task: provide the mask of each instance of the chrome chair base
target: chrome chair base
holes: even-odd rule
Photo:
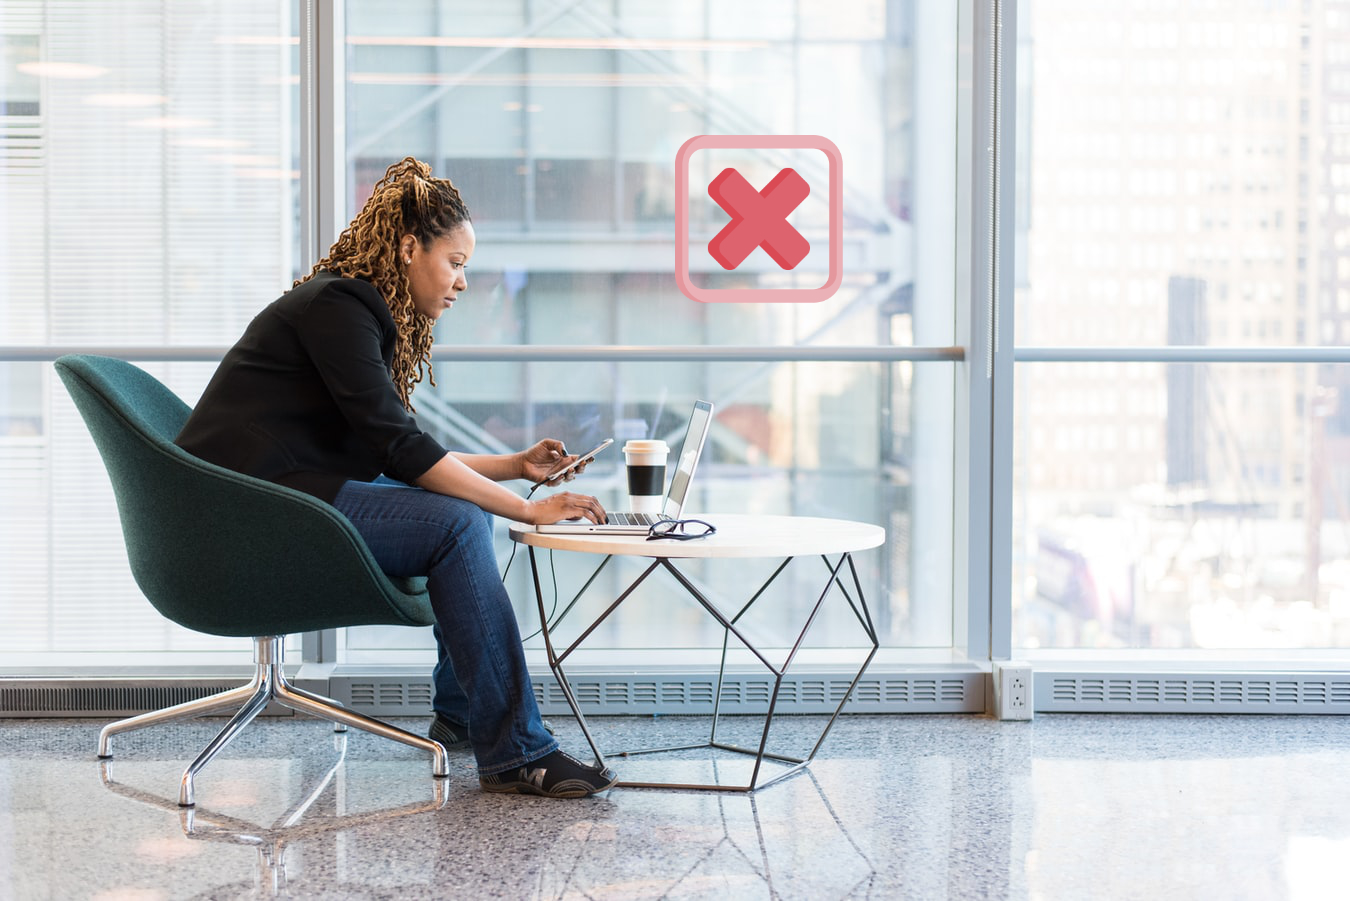
[[[448,754],[441,744],[344,708],[337,702],[298,688],[287,681],[282,668],[282,636],[263,636],[254,638],[256,668],[252,680],[246,685],[160,710],[145,713],[109,724],[102,729],[99,737],[98,758],[111,758],[110,740],[113,735],[176,720],[201,716],[232,708],[238,708],[226,725],[187,768],[182,777],[178,802],[180,807],[193,807],[195,803],[194,783],[196,775],[273,700],[286,708],[334,722],[336,731],[344,731],[349,726],[428,751],[433,755],[433,777],[444,778],[449,776]]]

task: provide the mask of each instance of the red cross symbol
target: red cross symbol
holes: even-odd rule
[[[811,193],[809,184],[791,168],[782,169],[761,191],[757,191],[736,169],[725,168],[709,185],[708,193],[717,204],[731,216],[731,221],[708,244],[709,253],[725,270],[735,269],[757,247],[761,247],[783,270],[792,270],[810,252],[810,243],[785,219]]]

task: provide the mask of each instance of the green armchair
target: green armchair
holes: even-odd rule
[[[178,804],[194,806],[194,776],[270,702],[334,722],[339,732],[351,726],[431,752],[435,777],[448,776],[448,757],[441,744],[343,708],[339,703],[288,684],[282,668],[283,636],[299,632],[367,624],[430,625],[434,621],[423,580],[394,580],[383,573],[351,523],[331,506],[301,492],[230,471],[190,455],[173,443],[191,409],[155,378],[133,364],[107,357],[73,354],[60,357],[54,364],[94,439],[113,486],[132,572],[144,595],[164,616],[190,629],[214,635],[252,637],[255,647],[255,673],[248,685],[109,724],[100,732],[98,756],[109,758],[112,735],[168,721],[238,708],[223,729],[184,771]]]

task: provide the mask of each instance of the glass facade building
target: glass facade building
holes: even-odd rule
[[[1236,4],[1219,9],[1210,4],[1084,4],[1038,0],[1026,7],[1019,50],[1024,189],[1018,200],[1023,243],[1017,291],[1017,343],[1036,346],[1036,359],[1019,362],[1016,376],[1014,633],[1021,648],[1195,649],[1200,650],[1350,648],[1350,523],[1345,502],[1350,482],[1341,390],[1347,367],[1334,361],[1345,345],[1340,280],[1345,186],[1339,182],[1339,108],[1346,5],[1338,3]]]

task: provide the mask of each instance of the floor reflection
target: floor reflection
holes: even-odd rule
[[[479,792],[471,754],[452,754],[450,779],[434,781],[421,754],[355,731],[336,736],[325,722],[276,717],[255,723],[202,775],[195,812],[176,807],[183,756],[218,732],[218,723],[188,723],[129,737],[109,766],[94,760],[99,720],[0,720],[0,898],[114,901],[195,898],[443,898],[771,901],[1088,898],[1127,899],[1191,898],[1316,899],[1344,896],[1336,863],[1350,840],[1350,717],[1044,717],[1018,724],[958,716],[842,717],[821,754],[803,771],[752,794],[627,788],[572,802]],[[630,778],[739,779],[751,761],[691,751],[688,758],[613,760]],[[621,746],[676,742],[695,724],[635,717],[606,720],[603,732]],[[820,720],[783,719],[787,739],[819,734]],[[579,728],[560,718],[554,721],[565,747],[585,746]]]
[[[535,897],[543,899],[627,899],[716,897],[815,898],[865,896],[878,871],[837,813],[820,782],[808,768],[770,789],[750,794],[631,789],[623,794],[625,821],[644,823],[641,838],[621,825],[603,822],[579,822],[559,836],[546,854]],[[714,781],[721,781],[717,761],[712,762]]]
[[[181,807],[176,799],[117,782],[114,776],[115,760],[102,759],[97,762],[102,785],[113,794],[174,815],[184,836],[195,841],[252,847],[257,853],[254,883],[214,886],[205,895],[218,898],[222,892],[245,889],[270,898],[289,894],[286,856],[293,844],[313,841],[363,827],[443,809],[448,796],[444,779],[432,779],[430,800],[363,812],[334,813],[339,807],[338,796],[344,787],[348,732],[332,732],[334,756],[330,767],[293,803],[266,826],[198,804],[194,807]]]

